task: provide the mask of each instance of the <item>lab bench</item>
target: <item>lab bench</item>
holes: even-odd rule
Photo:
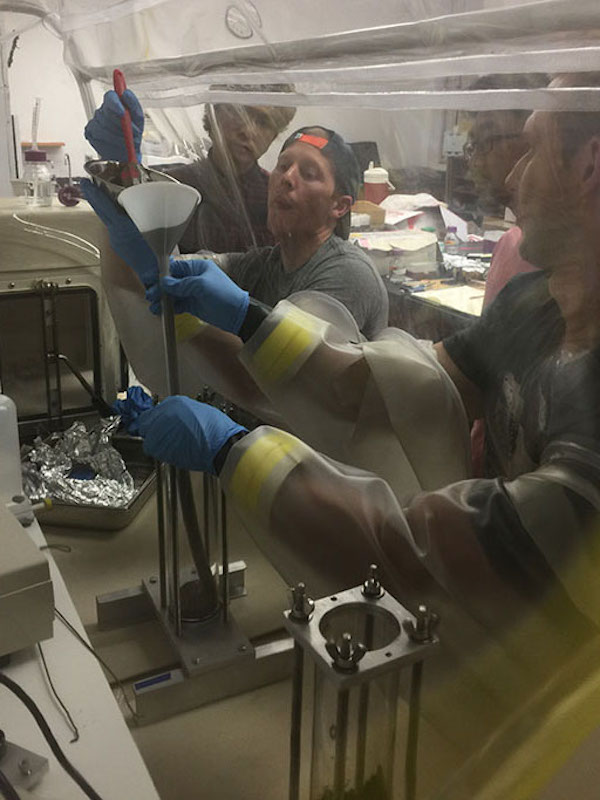
[[[288,679],[217,701],[158,721],[131,727],[132,734],[162,800],[191,800],[200,796],[216,800],[281,800],[288,794],[290,716],[292,688]],[[93,646],[127,687],[136,679],[174,666],[174,655],[158,621],[149,621],[107,631],[97,629],[95,596],[139,584],[141,578],[157,571],[155,496],[151,498],[129,525],[118,532],[44,526],[48,542],[70,550],[52,550]],[[233,560],[243,559],[247,565],[247,596],[234,599],[230,607],[235,620],[252,640],[282,627],[282,612],[289,607],[288,588],[232,512],[229,516],[230,555]],[[422,720],[419,780],[424,791],[455,767],[458,755],[452,745],[443,740]],[[406,727],[402,720],[398,728],[397,763],[401,782]],[[202,493],[195,491],[201,515]],[[110,794],[102,800],[120,799],[120,794]]]
[[[460,286],[449,285],[440,289],[440,281],[431,282],[423,281],[424,291],[414,292],[408,291],[398,284],[384,277],[389,300],[389,326],[405,330],[417,338],[437,342],[470,325],[480,314],[483,301],[483,288],[466,285]],[[428,284],[432,287],[428,292]]]

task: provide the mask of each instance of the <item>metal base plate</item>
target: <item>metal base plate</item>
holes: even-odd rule
[[[181,669],[172,669],[135,682],[133,687],[139,724],[148,724],[224,698],[241,694],[286,679],[291,675],[293,660],[293,639],[284,635],[271,643],[255,646],[253,658],[245,658],[242,663],[235,659],[217,669],[213,669],[193,678],[187,678]]]
[[[154,607],[156,615],[163,627],[173,647],[179,656],[179,660],[185,674],[191,677],[210,670],[219,668],[234,660],[254,657],[254,649],[249,640],[240,630],[231,617],[225,622],[221,613],[205,622],[182,623],[182,636],[176,636],[172,620],[167,609],[161,607],[158,583],[144,580],[142,584]],[[190,570],[181,570],[181,585],[195,579],[195,574]]]
[[[33,752],[7,741],[5,754],[0,759],[0,768],[10,782],[16,787],[22,787],[28,790],[36,786],[47,772],[49,767],[47,759]]]

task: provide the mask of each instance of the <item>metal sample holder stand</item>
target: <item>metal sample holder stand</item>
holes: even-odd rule
[[[309,599],[303,583],[292,590],[292,608],[285,613],[285,626],[294,639],[294,664],[290,748],[290,800],[389,800],[401,795],[394,792],[394,763],[400,669],[410,665],[412,670],[405,766],[405,800],[414,800],[416,793],[416,762],[423,660],[432,653],[437,642],[434,631],[439,619],[422,605],[415,617],[384,590],[379,580],[376,565],[371,565],[369,576],[363,585],[317,601]],[[301,763],[304,752],[311,763]]]
[[[99,627],[111,627],[156,616],[162,624],[177,655],[180,667],[134,683],[137,713],[144,723],[286,677],[290,670],[292,642],[288,639],[255,649],[230,616],[229,605],[231,596],[243,594],[244,564],[229,565],[226,504],[215,477],[204,475],[204,531],[200,530],[189,472],[160,463],[157,467],[158,550],[159,562],[158,576],[147,577],[138,590],[128,590],[96,598]],[[173,182],[135,184],[119,193],[118,199],[157,255],[160,277],[169,274],[169,258],[200,198],[195,189]],[[173,308],[169,297],[163,297],[162,318],[168,394],[173,395],[179,392],[179,377]],[[181,568],[179,521],[180,510],[194,564],[189,570]],[[219,528],[222,569],[211,565],[211,531]],[[185,680],[202,676],[202,681]]]

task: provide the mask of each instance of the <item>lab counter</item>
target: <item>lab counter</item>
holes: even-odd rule
[[[79,731],[79,741],[73,741],[74,733],[50,689],[38,648],[28,648],[15,654],[3,672],[25,690],[38,706],[65,755],[103,800],[159,800],[159,796],[99,663],[59,619],[55,617],[53,638],[40,644],[53,683]],[[4,687],[0,687],[0,714],[1,726],[8,741],[48,759],[49,769],[39,784],[27,792],[20,789],[21,796],[49,800],[81,800],[83,792],[60,766],[32,716],[19,699]],[[48,549],[47,554],[53,586],[55,607],[87,641],[85,630],[52,555],[53,551]],[[44,547],[47,543],[38,524],[34,522],[23,535],[29,533],[37,547]]]
[[[442,284],[440,280],[432,281],[422,280],[423,290],[416,292],[410,292],[388,279],[384,278],[389,300],[389,326],[404,329],[417,338],[430,340],[434,342],[441,340],[466,327],[480,316],[483,303],[484,287],[467,284],[455,286]]]
[[[162,800],[195,800],[199,797],[219,800],[281,800],[288,795],[291,680],[284,680],[147,724],[131,725],[131,731]],[[52,550],[94,647],[130,690],[131,681],[173,665],[173,654],[158,622],[144,622],[108,631],[97,630],[95,596],[139,584],[141,578],[156,572],[156,509],[154,496],[127,527],[119,531],[106,531],[44,527],[49,544],[66,549]],[[282,627],[282,611],[289,607],[287,587],[232,512],[228,517],[231,560],[243,559],[247,565],[247,596],[232,600],[231,613],[246,635],[255,639]],[[430,787],[454,767],[457,755],[452,745],[442,741],[423,720],[421,739],[424,757],[419,769],[422,788]],[[401,778],[406,727],[404,718],[399,725],[398,763]],[[139,795],[112,794],[102,800],[134,799]],[[201,512],[201,492],[196,491]]]

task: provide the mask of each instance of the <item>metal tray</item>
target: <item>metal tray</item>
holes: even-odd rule
[[[153,493],[156,486],[156,476],[153,459],[143,453],[142,438],[116,434],[112,439],[112,443],[122,456],[134,480],[134,485],[137,491],[133,499],[126,506],[118,507],[85,505],[55,501],[51,510],[37,513],[37,518],[42,525],[104,530],[119,530],[127,526],[135,517]]]

